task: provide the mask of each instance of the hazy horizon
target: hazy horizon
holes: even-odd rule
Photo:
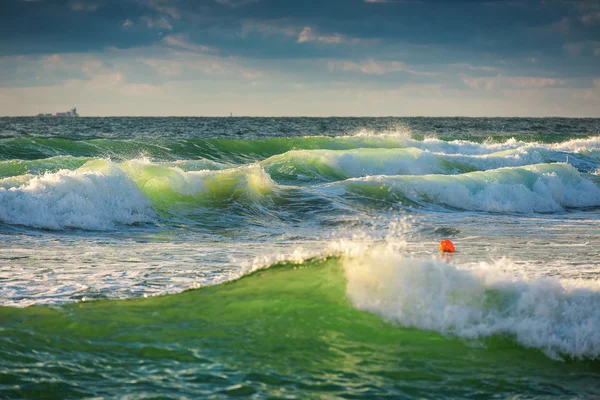
[[[450,115],[432,115],[428,116],[422,115],[382,115],[378,116],[356,115],[325,115],[321,116],[315,115],[217,115],[83,115],[79,114],[78,118],[200,118],[254,118],[258,119],[263,118],[279,118],[283,119],[290,118],[326,119],[331,118],[363,119],[370,118],[384,119],[388,118],[401,119],[415,119],[419,118],[436,119],[462,119],[540,119],[600,119],[600,117],[594,117],[584,116],[580,117],[574,116],[520,116],[486,116]],[[50,118],[41,116],[35,115],[0,115],[0,118]],[[56,117],[59,118],[68,119],[70,117]]]
[[[600,117],[600,3],[580,1],[455,1],[334,0],[325,3],[316,1],[236,0],[124,0],[8,0],[0,20],[6,34],[0,40],[0,116],[28,116],[65,111],[76,105],[82,116],[227,116],[231,113],[247,116],[382,117],[388,116],[477,117]]]

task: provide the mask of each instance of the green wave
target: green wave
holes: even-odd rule
[[[334,193],[340,195],[364,197],[396,202],[404,202],[410,205],[426,205],[433,204],[458,209],[490,212],[539,213],[561,212],[568,208],[600,207],[600,188],[570,165],[562,163],[555,164],[539,164],[521,167],[509,167],[486,171],[479,171],[456,175],[446,175],[434,174],[418,176],[377,176],[352,179],[322,186],[321,190],[326,193]]]
[[[319,182],[338,181],[350,178],[374,175],[420,175],[434,173],[456,174],[469,172],[496,166],[503,166],[502,160],[488,160],[465,156],[451,156],[438,155],[415,148],[389,149],[362,148],[349,150],[297,150],[270,157],[260,163],[276,181],[306,182],[310,183]]]
[[[32,160],[16,160],[0,161],[0,179],[3,178],[29,174],[39,175],[49,172],[56,172],[62,169],[68,169],[72,170],[80,167],[91,159],[88,157],[58,156],[55,157]]]
[[[63,155],[69,155],[79,157],[91,157],[110,158],[118,161],[138,158],[145,156],[160,160],[196,159],[200,157],[225,162],[245,163],[263,159],[270,156],[296,149],[349,149],[361,147],[381,147],[386,148],[403,147],[406,139],[392,136],[356,136],[354,137],[319,137],[275,138],[258,140],[216,139],[161,140],[157,139],[141,140],[111,140],[107,139],[73,140],[62,138],[20,138],[0,139],[0,157],[6,160],[15,159],[37,159]]]
[[[232,282],[173,295],[146,299],[84,302],[54,308],[34,306],[23,309],[0,307],[1,334],[0,339],[0,392],[3,398],[29,398],[43,394],[47,398],[113,397],[123,395],[125,388],[132,397],[141,397],[159,391],[166,398],[223,396],[328,398],[337,397],[364,398],[390,396],[463,398],[485,393],[506,397],[519,394],[523,396],[598,395],[598,387],[589,383],[600,378],[600,366],[596,363],[564,363],[551,360],[538,351],[524,349],[507,338],[493,337],[478,346],[436,333],[404,328],[391,324],[372,314],[356,310],[346,296],[346,281],[339,257],[331,257],[296,263],[278,264]],[[521,384],[525,372],[527,383]]]
[[[179,168],[153,164],[143,160],[132,160],[118,165],[106,160],[95,160],[85,164],[79,171],[91,171],[108,172],[115,167],[123,171],[150,200],[156,205],[170,206],[177,202],[196,202],[200,200],[210,201],[214,204],[248,200],[259,200],[270,194],[276,189],[276,185],[266,173],[257,165],[252,165],[215,171],[205,170],[187,172]]]

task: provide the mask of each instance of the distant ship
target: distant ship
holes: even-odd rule
[[[56,114],[46,113],[41,113],[36,116],[39,117],[79,117],[79,115],[75,107],[70,110],[71,111],[63,112],[57,112]]]

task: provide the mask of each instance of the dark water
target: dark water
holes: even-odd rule
[[[592,398],[600,396],[600,176],[600,119],[344,118],[1,118],[0,131],[0,398]],[[458,253],[440,257],[437,247],[441,239],[452,239]]]

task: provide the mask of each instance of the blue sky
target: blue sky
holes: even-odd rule
[[[228,115],[295,116],[299,115],[338,116],[600,116],[600,1],[533,0],[477,1],[362,0],[1,0],[0,27],[0,115],[28,115],[65,110],[77,105],[82,115]]]

